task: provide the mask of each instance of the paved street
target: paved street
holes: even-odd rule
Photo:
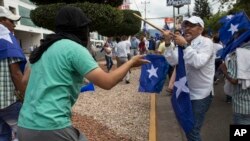
[[[215,87],[215,95],[213,99],[213,101],[209,110],[206,116],[206,117],[203,128],[202,129],[202,137],[203,141],[229,141],[229,126],[231,122],[232,113],[231,109],[231,104],[225,102],[225,96],[223,88],[224,82],[222,78],[221,78],[219,82]],[[170,100],[171,96],[166,96],[166,91],[167,90],[163,89],[162,93],[156,96],[156,116],[157,130],[156,128],[157,136],[157,141],[186,141],[186,140],[185,136],[177,122],[174,114]],[[104,59],[103,61],[99,61],[99,64],[105,64],[105,63]]]
[[[220,80],[218,85],[215,85],[215,95],[211,106],[207,114],[204,125],[202,131],[202,137],[203,141],[229,141],[229,126],[231,122],[232,113],[231,109],[231,104],[225,102],[225,96],[223,90],[223,80]],[[172,110],[170,99],[170,96],[163,95],[164,91],[163,90],[163,94],[157,96],[157,141],[186,141],[185,136],[180,129],[180,128],[175,118],[175,116]]]

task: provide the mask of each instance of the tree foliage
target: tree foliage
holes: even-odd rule
[[[205,27],[207,30],[208,28],[212,30],[213,33],[216,33],[218,31],[221,26],[220,22],[219,24],[219,19],[227,14],[224,12],[219,12],[221,13],[217,13],[209,18],[209,19],[206,18],[204,19]]]
[[[122,5],[123,1],[124,0],[29,0],[32,2],[37,5],[45,5],[49,4],[64,3],[70,4],[75,3],[82,3],[87,2],[101,4],[108,4],[112,6],[113,7],[117,7],[121,5]]]
[[[138,11],[128,10],[122,10],[123,12],[124,18],[123,16],[123,21],[119,24],[109,28],[103,28],[103,29],[98,31],[99,33],[103,35],[104,34],[107,36],[116,36],[129,35],[133,35],[139,32],[141,27],[141,20],[138,19],[134,17],[133,13],[135,13],[139,15],[141,15]]]
[[[249,0],[236,0],[238,1],[234,4],[232,9],[228,11],[230,12],[228,13],[233,13],[244,10],[249,17],[250,15],[250,7],[249,9],[250,5]]]
[[[106,36],[121,35],[122,33],[126,35],[130,35],[134,34],[140,30],[141,24],[140,20],[133,16],[132,13],[136,13],[140,15],[141,14],[137,11],[129,10],[120,10],[109,5],[105,4],[101,4],[85,2],[83,3],[79,3],[67,4],[68,6],[69,5],[81,8],[88,18],[92,21],[90,25],[90,31],[96,31],[100,34],[104,36]],[[40,5],[36,8],[37,9],[31,11],[31,15],[30,16],[32,20],[37,26],[49,29],[54,31],[55,26],[54,19],[55,19],[56,13],[61,7],[65,6],[66,4],[66,3],[54,3],[56,4]]]
[[[212,15],[208,1],[209,0],[195,0],[195,5],[193,15],[195,15],[201,17],[202,19],[207,18],[208,18]]]

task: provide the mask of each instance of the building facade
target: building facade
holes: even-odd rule
[[[130,9],[130,3],[131,5],[130,0],[123,0],[123,4],[121,6],[117,7],[122,10],[129,9]]]
[[[31,20],[30,16],[30,12],[31,10],[36,8],[37,7],[28,0],[0,0],[0,5],[5,7],[7,8],[15,14],[18,15],[20,15],[22,18],[17,22],[15,30],[15,35],[17,38],[25,54],[30,54],[30,53],[34,48],[39,46],[40,44],[40,39],[44,38],[45,35],[53,33],[52,31],[39,27],[35,26]]]

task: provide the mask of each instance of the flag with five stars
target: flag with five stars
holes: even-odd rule
[[[189,133],[192,129],[194,125],[194,117],[193,115],[191,102],[190,98],[189,89],[187,85],[187,80],[186,76],[185,67],[183,56],[183,48],[182,50],[179,46],[178,51],[178,57],[179,55],[178,61],[179,61],[177,66],[176,67],[176,79],[174,85],[174,89],[173,94],[171,100],[172,106],[174,110],[176,117],[179,123],[185,132],[185,133]]]
[[[141,70],[139,89],[139,92],[160,93],[162,89],[165,82],[167,73],[168,71],[169,65],[163,55],[154,55],[150,54],[144,57],[146,59],[152,62],[151,63],[142,65]]]
[[[250,22],[245,12],[239,12],[232,16],[231,16],[230,20],[229,20],[223,24],[224,25],[220,28],[219,33],[221,42],[225,45],[225,48],[223,49],[222,58],[226,58],[224,57],[229,53],[233,51],[243,43],[249,40],[250,36]]]
[[[250,28],[249,24],[250,26],[249,20],[245,12],[240,12],[233,15],[229,16],[228,20],[225,20],[225,24],[224,22],[223,25],[219,30],[220,39],[223,44],[226,45],[233,39],[234,39],[235,34],[243,30],[249,30]]]

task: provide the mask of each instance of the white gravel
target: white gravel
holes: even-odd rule
[[[89,116],[93,116],[95,120],[99,121],[115,131],[117,134],[126,135],[130,137],[135,141],[143,141],[148,140],[149,129],[150,101],[150,94],[143,93],[139,93],[138,90],[140,73],[140,69],[132,70],[130,84],[125,84],[125,81],[121,82],[109,91],[102,89],[98,87],[95,87],[95,92],[89,92],[83,93],[79,96],[78,100],[73,109],[73,110],[79,114]]]

